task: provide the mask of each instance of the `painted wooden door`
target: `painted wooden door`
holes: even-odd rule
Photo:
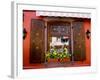
[[[76,21],[74,22],[73,23],[73,51],[74,61],[84,61],[86,58],[86,53],[85,50],[86,52],[85,47],[85,31],[83,25],[83,21]]]
[[[31,22],[30,37],[30,63],[42,63],[45,61],[45,57],[44,50],[45,52],[44,47],[45,42],[44,39],[44,31],[45,33],[44,28],[44,21],[39,19],[32,19]]]

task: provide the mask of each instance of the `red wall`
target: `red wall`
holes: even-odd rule
[[[88,38],[85,36],[86,44],[86,59],[85,63],[88,64],[92,64],[90,63],[91,61],[91,53],[90,55],[91,51],[90,53],[91,49],[90,51],[91,47],[91,43],[90,45],[91,41],[91,36],[90,39],[86,39]],[[85,20],[84,21],[84,26],[85,32],[88,30],[90,30],[91,33],[91,20],[87,19]]]
[[[24,41],[23,39],[23,66],[26,67],[24,66],[28,67],[26,66],[31,66],[31,64],[29,64],[29,57],[30,43],[30,31],[31,19],[43,19],[41,17],[37,17],[35,11],[31,11],[25,10],[23,11],[24,15],[24,19],[23,26],[26,30],[27,31],[27,35],[25,39]]]
[[[27,35],[25,39],[24,41],[23,39],[23,64],[24,68],[27,68],[33,65],[34,64],[29,64],[29,54],[30,50],[29,52],[30,48],[30,29],[31,19],[42,19],[42,17],[37,17],[35,11],[27,11],[25,10],[23,11],[24,15],[24,19],[23,26],[26,30],[27,31]],[[84,64],[89,64],[90,66],[90,42],[91,40],[86,38],[85,36],[86,44],[86,61],[84,61]],[[91,30],[90,29],[91,24],[90,20],[86,19],[84,19],[84,28],[86,33],[87,29]]]

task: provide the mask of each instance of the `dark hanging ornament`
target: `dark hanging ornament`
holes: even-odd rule
[[[24,41],[27,35],[27,32],[25,28],[23,30],[23,37]]]
[[[88,39],[90,38],[90,34],[91,34],[90,30],[87,30],[86,33],[87,40]]]

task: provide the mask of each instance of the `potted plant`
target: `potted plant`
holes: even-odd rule
[[[70,55],[69,54],[61,53],[59,59],[60,62],[66,62],[70,61]]]
[[[46,61],[49,62],[58,62],[57,53],[56,49],[54,49],[52,53],[48,51],[46,54]]]
[[[52,48],[50,52],[49,50],[46,54],[46,62],[59,62],[57,61],[61,62],[65,62],[70,61],[70,56],[71,56],[68,52],[67,48],[65,46],[61,52],[58,52],[56,48]]]
[[[65,62],[70,61],[70,58],[71,54],[69,54],[68,49],[67,50],[66,45],[63,49],[63,50],[59,55],[58,53],[60,63],[61,62]]]

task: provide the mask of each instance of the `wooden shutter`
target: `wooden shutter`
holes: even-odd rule
[[[30,63],[41,63],[45,61],[45,57],[44,50],[45,52],[44,47],[44,43],[45,45],[44,40],[44,21],[39,19],[32,19],[31,22],[30,37]]]
[[[85,43],[85,31],[83,26],[83,22],[81,21],[75,21],[77,22],[73,22],[73,51],[74,61],[84,61],[86,58]]]

